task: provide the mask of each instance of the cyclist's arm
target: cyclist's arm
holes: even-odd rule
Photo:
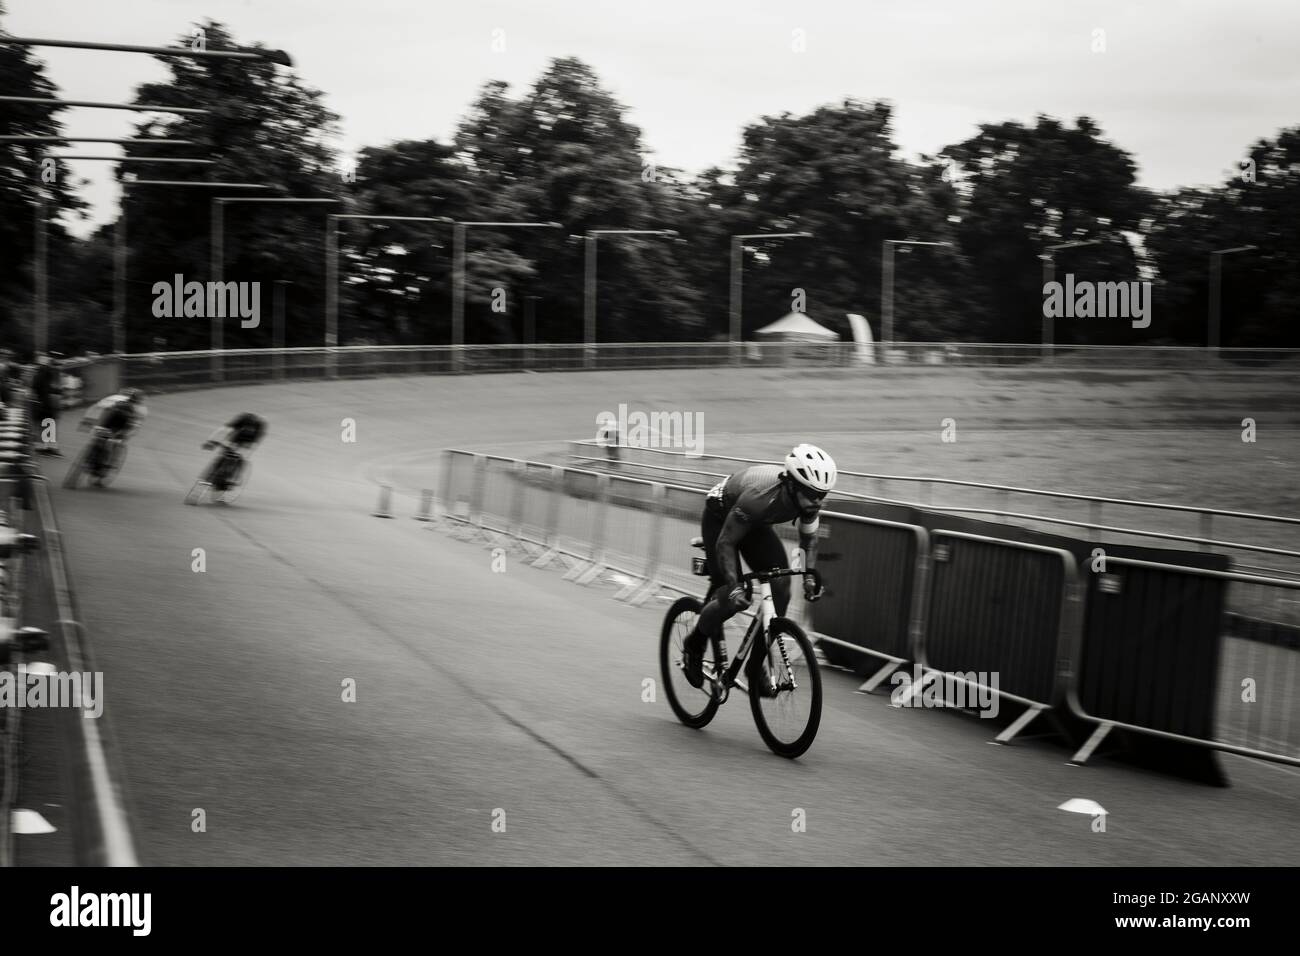
[[[810,515],[801,516],[797,523],[799,535],[799,545],[804,555],[804,567],[808,569],[816,568],[816,557],[818,540],[819,512],[815,512]]]
[[[718,538],[715,551],[720,567],[721,574],[727,586],[728,591],[733,590],[738,586],[741,573],[739,563],[738,547],[752,527],[752,518],[742,508],[734,507],[728,514]]]
[[[138,431],[143,421],[147,414],[147,409],[142,405],[137,405],[132,412],[130,422],[121,436],[124,440],[128,439]]]
[[[223,425],[213,430],[204,443],[205,445],[210,443],[228,445],[232,430],[229,426]]]
[[[120,396],[110,395],[100,400],[87,408],[82,418],[82,424],[97,424],[102,414],[113,402],[113,400]]]

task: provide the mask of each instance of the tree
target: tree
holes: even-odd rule
[[[70,241],[58,218],[64,213],[80,214],[86,206],[72,191],[75,185],[65,164],[47,156],[50,143],[26,142],[0,142],[0,261],[6,265],[0,273],[0,346],[25,349],[31,344],[35,200],[44,195],[49,224],[49,261],[53,264]],[[0,44],[0,88],[8,95],[55,98],[60,94],[57,88],[45,75],[45,66],[23,46]],[[0,135],[51,136],[61,133],[57,117],[62,108],[33,104],[4,103],[0,105]],[[6,12],[0,1],[0,19]]]
[[[576,59],[556,59],[522,100],[509,100],[505,83],[488,83],[458,132],[455,144],[484,196],[484,218],[562,222],[576,236],[594,228],[674,228],[675,222],[661,218],[676,208],[672,172],[664,169],[664,182],[644,161],[639,130],[624,119],[624,108],[602,88],[591,69]],[[686,269],[683,247],[660,239],[627,237],[598,242],[599,339],[610,342],[699,337],[698,303]],[[576,243],[562,241],[553,230],[502,232],[500,240],[533,265],[544,304],[538,316],[538,337],[553,341],[576,341],[582,334],[583,249]],[[485,250],[496,237],[481,235],[474,242]]]
[[[1224,347],[1300,347],[1295,303],[1300,300],[1300,127],[1282,130],[1274,140],[1260,139],[1249,150],[1241,172],[1214,189],[1182,189],[1162,198],[1148,230],[1148,246],[1162,278],[1164,308],[1170,315],[1174,337],[1181,343],[1195,345],[1208,343],[1209,254],[1214,250],[1255,244],[1256,250],[1223,257],[1220,344]]]
[[[1058,275],[1068,270],[1097,281],[1130,281],[1137,278],[1137,257],[1123,233],[1137,230],[1151,203],[1150,197],[1135,185],[1135,165],[1130,155],[1102,138],[1099,128],[1087,117],[1080,117],[1072,128],[1041,114],[1032,128],[1016,122],[982,125],[976,136],[941,152],[961,169],[963,199],[957,233],[962,253],[971,263],[980,283],[973,288],[996,321],[989,332],[996,342],[1037,342],[1041,336],[1043,296],[1040,255],[1049,244],[1097,238],[1105,244],[1058,258]],[[1114,322],[1104,326],[1091,319],[1090,324],[1056,322],[1057,342],[1098,340],[1129,335],[1130,324]],[[1154,325],[1147,337],[1161,334]]]
[[[947,240],[952,235],[947,213],[954,203],[950,187],[929,167],[916,167],[896,157],[891,128],[891,106],[882,102],[870,104],[850,99],[838,105],[824,106],[805,116],[768,117],[744,130],[741,161],[732,186],[716,190],[717,205],[726,210],[731,223],[745,232],[808,231],[814,239],[764,244],[757,258],[747,263],[744,285],[746,328],[762,325],[790,309],[794,289],[803,289],[813,317],[848,336],[846,312],[873,313],[880,298],[882,241],[889,239]],[[964,265],[948,250],[935,249],[909,263],[906,288],[898,294],[896,338],[924,339],[942,334],[957,335],[970,321],[969,310],[958,297]]]
[[[242,195],[337,198],[341,190],[335,154],[329,143],[337,118],[321,104],[321,94],[264,60],[159,57],[171,71],[170,81],[143,85],[137,92],[137,102],[207,109],[209,116],[169,115],[143,121],[134,134],[142,138],[171,138],[195,141],[196,147],[131,146],[131,155],[188,155],[216,160],[206,175],[214,181],[254,182],[272,188]],[[154,348],[155,339],[163,339],[168,349],[203,348],[209,342],[208,320],[156,318],[152,315],[153,285],[181,273],[187,280],[209,280],[209,229],[214,189],[141,187],[126,190],[130,252],[127,323],[128,350]],[[286,326],[288,344],[320,344],[324,298],[324,218],[333,210],[329,205],[289,206],[238,204],[226,208],[224,280],[261,282],[265,309],[275,279],[292,282]],[[228,322],[223,336],[227,348],[271,344],[271,322],[244,330],[239,322]],[[240,47],[222,25],[210,21],[201,28],[209,48]],[[162,167],[133,166],[140,178],[178,178],[156,175]]]

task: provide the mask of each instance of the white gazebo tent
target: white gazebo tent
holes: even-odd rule
[[[761,336],[766,341],[789,342],[827,342],[840,340],[838,333],[826,328],[810,318],[804,313],[792,311],[780,319],[755,331],[755,336]]]

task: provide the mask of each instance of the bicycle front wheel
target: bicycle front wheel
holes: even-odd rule
[[[68,489],[75,489],[83,471],[86,466],[90,452],[90,445],[88,444],[81,449],[72,460],[65,475],[62,486]]]
[[[717,674],[719,655],[717,641],[709,641],[705,651],[703,664],[706,680],[701,688],[693,688],[687,680],[683,666],[683,642],[695,626],[702,604],[697,598],[683,596],[671,606],[665,618],[661,634],[660,659],[663,684],[672,710],[682,723],[697,730],[712,721],[720,703],[713,692],[710,678]]]
[[[761,678],[752,679],[749,694],[752,713],[760,736],[774,753],[792,759],[804,754],[812,744],[820,723],[822,707],[822,689],[820,673],[812,644],[799,626],[784,617],[772,620],[768,636],[768,650],[762,660]]]

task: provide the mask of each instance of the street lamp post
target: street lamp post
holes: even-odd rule
[[[35,246],[34,251],[36,266],[34,271],[35,313],[34,319],[35,333],[35,348],[38,353],[46,353],[48,342],[48,255],[47,251],[48,231],[47,206],[43,189],[38,188],[36,204],[37,208],[35,224]]]
[[[1061,243],[1048,246],[1040,257],[1042,264],[1043,295],[1047,287],[1054,280],[1055,268],[1055,253],[1061,250],[1101,244],[1101,240],[1084,240]],[[1042,356],[1045,361],[1050,361],[1053,355],[1054,345],[1054,320],[1044,309],[1042,331]]]
[[[285,371],[285,357],[283,351],[285,347],[285,300],[286,286],[292,283],[288,280],[278,279],[275,282],[273,313],[273,346],[274,364],[273,377],[277,379],[283,379]]]
[[[468,227],[502,228],[562,228],[561,224],[554,222],[510,222],[460,221],[454,223],[453,234],[453,298],[452,321],[453,370],[460,372],[463,367],[464,328],[466,235]]]
[[[597,242],[600,236],[615,235],[644,235],[666,237],[678,237],[677,231],[664,229],[589,229],[584,236],[584,367],[593,367],[595,363],[595,355],[597,316]]]
[[[240,59],[247,60],[262,59],[287,67],[292,66],[292,61],[284,50],[235,49],[225,50],[194,49],[187,47],[161,47],[47,39],[0,36],[0,43],[25,46],[56,47],[90,50],[138,53],[160,56],[186,57],[199,59],[208,58]]]
[[[266,197],[213,197],[212,204],[210,253],[212,282],[224,282],[224,209],[227,204],[242,202],[270,204],[331,204],[340,201],[331,198]],[[214,314],[211,318],[211,373],[214,381],[224,381],[224,361],[221,351],[223,347],[223,328],[221,317]]]
[[[122,180],[123,194],[121,209],[115,231],[114,270],[113,351],[117,354],[125,353],[125,336],[126,290],[127,274],[127,212],[126,191],[128,187],[149,186],[215,188],[230,189],[265,189],[270,187],[260,184],[216,182],[144,180]]]
[[[742,327],[742,308],[744,243],[751,240],[783,238],[812,238],[812,232],[782,232],[782,233],[736,234],[731,236],[729,334],[728,339],[732,352],[732,364],[743,365],[743,354],[740,346],[743,338]]]
[[[1221,326],[1221,295],[1222,259],[1224,255],[1257,250],[1254,244],[1219,250],[1215,250],[1210,253],[1209,292],[1209,315],[1207,339],[1208,355],[1211,359],[1218,359],[1220,352]]]
[[[340,220],[396,221],[440,223],[452,222],[446,217],[425,217],[349,214],[331,214],[327,220],[326,253],[326,308],[325,345],[328,350],[328,377],[333,378],[337,376],[337,354],[334,350],[338,344],[338,228]]]
[[[523,338],[526,345],[525,360],[525,368],[532,368],[534,360],[534,347],[536,340],[536,302],[540,297],[535,295],[525,296],[525,305],[523,327]]]
[[[951,243],[946,241],[884,240],[882,248],[881,318],[881,364],[889,364],[889,353],[893,343],[894,331],[894,279],[895,269],[894,258],[896,245],[908,248],[918,246],[951,247]]]
[[[43,353],[48,348],[48,207],[43,190],[38,188],[36,205],[35,236],[34,289],[35,293],[34,338],[36,350]],[[210,165],[210,160],[186,159],[161,160],[154,158],[99,157],[54,155],[50,158],[83,161],[105,161],[114,162],[133,161],[167,162]],[[117,352],[117,339],[115,334],[114,347]],[[12,136],[12,140],[24,139]]]

